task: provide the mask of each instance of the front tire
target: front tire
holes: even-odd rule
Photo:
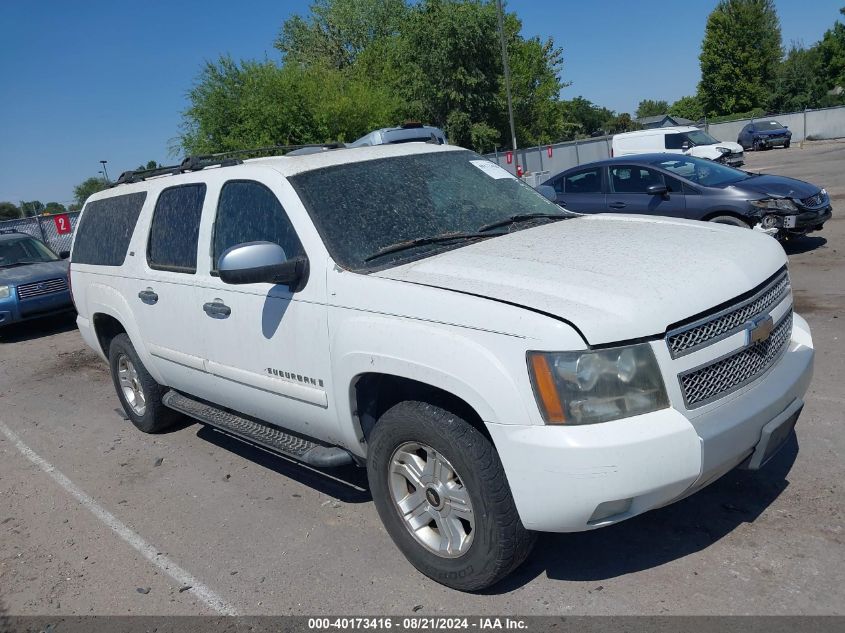
[[[375,505],[388,533],[405,556],[423,574],[444,585],[463,591],[476,591],[490,586],[511,572],[525,560],[534,544],[535,535],[524,528],[519,518],[502,465],[490,440],[464,419],[442,408],[426,402],[404,401],[390,408],[379,420],[368,439],[368,478]]]
[[[170,427],[178,419],[178,414],[164,405],[161,399],[168,390],[156,382],[141,362],[127,334],[118,334],[112,341],[109,348],[109,362],[114,385],[121,404],[128,418],[138,429],[146,433],[158,433]]]
[[[710,222],[735,226],[742,228],[750,228],[750,225],[745,221],[737,217],[729,215],[719,215],[709,219]]]

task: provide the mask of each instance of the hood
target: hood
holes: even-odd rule
[[[782,176],[762,174],[734,184],[733,188],[743,192],[753,192],[758,198],[771,197],[783,197],[801,199],[814,195],[820,191],[821,187],[802,181]]]
[[[67,276],[69,264],[67,260],[58,260],[56,261],[31,264],[9,268],[0,268],[0,284],[7,285],[17,285],[35,282]]]
[[[729,149],[731,153],[743,153],[744,151],[740,145],[734,142],[724,141],[720,141],[716,143],[704,145],[696,145],[689,149],[686,153],[693,156],[707,158],[713,158],[721,156],[722,153],[717,150],[716,147],[721,147]]]
[[[668,326],[716,306],[751,289],[779,270],[787,261],[782,247],[771,237],[745,229],[693,221],[658,219],[642,216],[594,215],[565,220],[487,240],[373,274],[381,277],[462,292],[525,306],[567,320],[581,331],[588,344],[597,345],[662,334]]]

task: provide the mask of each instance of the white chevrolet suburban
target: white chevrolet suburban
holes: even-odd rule
[[[350,149],[318,148],[311,153],[240,160],[236,155],[189,158],[177,167],[123,174],[115,186],[87,200],[72,247],[71,276],[80,332],[88,344],[109,362],[118,396],[130,420],[144,432],[161,432],[180,414],[316,467],[366,465],[372,497],[388,533],[413,565],[438,582],[463,590],[479,590],[504,577],[527,557],[537,531],[568,532],[607,526],[690,495],[735,467],[760,468],[792,434],[812,372],[814,350],[808,324],[794,311],[784,249],[767,235],[710,223],[632,216],[571,214],[471,151],[444,145],[415,143]]]

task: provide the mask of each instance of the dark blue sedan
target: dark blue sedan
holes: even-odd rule
[[[786,148],[790,147],[792,132],[775,120],[769,120],[767,121],[754,121],[744,126],[738,136],[737,143],[741,145],[745,150],[752,149],[756,151],[780,146]]]
[[[62,253],[63,257],[58,256],[42,242],[27,234],[11,230],[0,230],[0,327],[33,318],[74,310],[69,287],[67,253]]]
[[[816,185],[787,177],[747,172],[708,160],[675,154],[645,154],[625,156],[574,167],[547,180],[538,190],[568,210],[583,213],[611,212],[665,216],[709,221],[749,228],[758,225],[781,238],[788,238],[819,230],[832,214],[831,202],[826,190]]]

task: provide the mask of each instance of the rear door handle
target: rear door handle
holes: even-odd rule
[[[148,305],[155,305],[158,301],[159,297],[151,288],[147,288],[147,289],[140,292],[138,294],[139,299],[144,303]]]
[[[224,319],[229,317],[231,313],[231,308],[226,305],[219,299],[216,299],[212,302],[208,302],[203,305],[203,309],[209,317],[217,319]]]
[[[626,207],[626,203],[620,202],[614,202],[607,205],[611,208],[616,209],[622,209]]]

